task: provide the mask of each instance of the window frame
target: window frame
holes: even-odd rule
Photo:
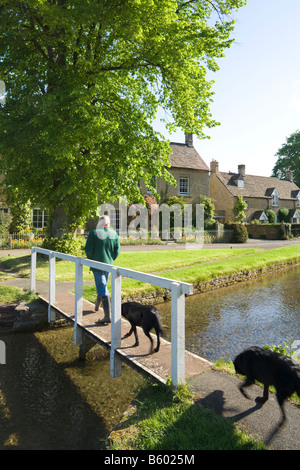
[[[184,196],[189,196],[190,192],[190,184],[189,177],[185,176],[180,176],[179,181],[179,195]],[[185,186],[186,190],[186,191],[183,190]],[[184,179],[185,183],[183,181]]]

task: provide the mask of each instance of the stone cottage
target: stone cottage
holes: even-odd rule
[[[167,183],[160,178],[156,179],[156,188],[161,197],[161,202],[165,202],[168,198],[173,196],[182,197],[185,203],[197,203],[200,195],[209,196],[209,168],[197,151],[193,146],[193,134],[185,134],[185,143],[170,143],[172,153],[169,159],[171,166],[168,170],[173,176],[177,184],[175,187]],[[141,181],[141,190],[143,194],[147,194],[147,189]]]
[[[277,215],[280,208],[287,208],[290,212],[290,218],[293,223],[300,223],[300,189],[293,181],[293,175],[291,171],[287,171],[285,179],[270,177],[247,175],[245,165],[239,165],[236,173],[219,171],[219,163],[213,159],[210,165],[210,197],[215,201],[216,217],[221,223],[234,221],[234,215],[232,210],[237,201],[237,196],[242,196],[247,205],[247,209],[245,212],[247,222],[249,223],[255,220],[262,222],[268,220],[265,211],[270,208]]]

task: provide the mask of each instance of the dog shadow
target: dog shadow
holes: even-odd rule
[[[136,354],[129,354],[131,358],[147,357],[148,356],[153,355],[155,351],[153,350],[152,352]],[[118,349],[126,350],[127,349],[133,349],[134,347],[135,346],[122,346],[119,348]]]
[[[203,398],[198,399],[197,402],[198,403],[205,408],[209,408],[214,410],[218,414],[224,416],[224,413],[234,413],[236,410],[235,406],[234,408],[226,407],[226,402],[223,390],[215,390]],[[263,403],[256,402],[255,405],[246,410],[236,414],[233,414],[224,418],[234,421],[232,422],[237,422],[245,418],[255,412],[259,410],[263,407]],[[277,434],[284,426],[286,422],[279,421],[264,439],[264,443],[267,445],[270,445],[272,441]]]

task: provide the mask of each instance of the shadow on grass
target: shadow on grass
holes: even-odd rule
[[[214,411],[204,407],[190,399],[177,399],[170,389],[160,384],[151,384],[142,389],[135,401],[137,407],[134,413],[123,421],[119,430],[112,434],[112,449],[162,450],[254,450],[267,449],[264,445],[238,430],[232,419],[225,419]]]

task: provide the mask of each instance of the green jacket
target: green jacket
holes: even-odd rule
[[[118,256],[120,252],[120,243],[118,235],[114,230],[104,227],[104,228],[92,230],[89,234],[87,240],[85,247],[85,251],[88,259],[89,259],[109,264],[113,264],[114,261]],[[92,271],[96,269],[91,268]]]

